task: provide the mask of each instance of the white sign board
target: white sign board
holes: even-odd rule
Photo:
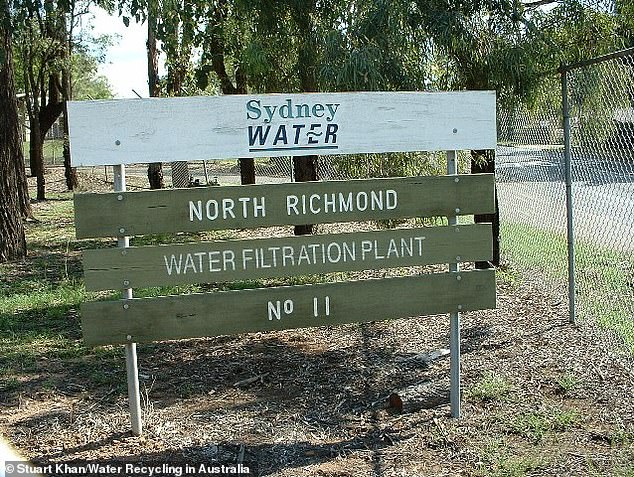
[[[494,149],[496,145],[495,93],[488,91],[470,92],[425,93],[417,92],[376,92],[245,95],[72,102],[68,103],[72,166],[83,166],[258,157],[449,150]]]

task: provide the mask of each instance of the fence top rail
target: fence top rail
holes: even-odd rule
[[[281,157],[288,156],[484,149],[494,149],[496,144],[495,91],[465,91],[461,92],[361,92],[247,95],[68,102],[72,166],[85,166],[264,157]]]
[[[634,47],[626,49],[604,55],[581,61],[567,65],[563,63],[558,70],[561,74],[576,69],[589,66],[611,60],[621,58],[627,56],[634,55]]]
[[[455,176],[432,176],[320,182],[213,187],[113,193],[87,193],[75,195],[75,221],[77,238],[128,236],[147,234],[189,232],[277,226],[410,218],[480,214],[494,212],[494,178],[491,173]]]

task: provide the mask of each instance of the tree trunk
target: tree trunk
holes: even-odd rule
[[[60,30],[60,34],[63,35],[63,42],[66,46],[64,57],[64,67],[61,72],[62,88],[62,95],[64,103],[62,120],[63,136],[63,152],[65,175],[67,188],[70,192],[76,190],[79,184],[76,168],[71,166],[71,162],[69,138],[69,129],[68,120],[67,101],[72,100],[70,63],[72,51],[71,50],[71,42],[67,40],[69,35],[63,13],[61,17],[63,20]]]
[[[72,167],[71,164],[69,137],[68,114],[65,101],[64,107],[62,124],[63,128],[63,152],[65,175],[67,188],[70,192],[76,190],[79,184],[76,168]],[[71,99],[70,80],[68,72],[66,70],[62,72],[64,95],[65,100],[67,101]]]
[[[34,118],[31,119],[30,140],[30,153],[31,173],[36,177],[37,187],[37,200],[45,200],[45,183],[44,170],[43,147],[43,137],[40,131],[40,124],[38,120]]]
[[[32,208],[31,207],[25,163],[23,151],[23,148],[21,147],[22,154],[18,157],[16,157],[16,170],[19,194],[18,198],[23,219],[24,218],[33,218]],[[26,112],[23,110],[19,111],[20,133],[20,143],[22,147],[25,138],[25,118]]]
[[[156,6],[154,1],[148,1],[147,33],[148,37],[147,44],[148,77],[149,97],[160,97],[158,65],[158,54],[156,36]],[[151,189],[160,189],[164,188],[164,179],[162,163],[149,163],[147,172],[149,184]]]
[[[162,163],[149,163],[148,166],[148,172],[147,170],[149,184],[151,189],[160,189],[164,188],[164,179]]]
[[[493,236],[493,258],[491,263],[479,261],[475,263],[476,269],[483,269],[490,268],[492,265],[496,267],[500,265],[500,226],[498,200],[496,187],[495,192],[495,212],[492,214],[482,214],[474,215],[474,219],[475,223],[491,223]],[[495,173],[495,150],[480,150],[478,151],[471,151],[472,156],[471,163],[471,174],[486,173]]]
[[[20,133],[18,112],[13,79],[13,66],[11,33],[8,27],[9,12],[7,0],[3,0],[0,4],[0,53],[2,58],[0,65],[0,171],[4,172],[0,176],[0,262],[23,258],[26,254],[26,245],[21,206],[20,175],[24,174],[22,144]]]
[[[239,162],[240,170],[241,184],[255,184],[256,180],[254,160],[253,158],[242,158],[238,160]]]
[[[26,105],[23,100],[22,102],[18,102],[18,111],[20,127],[20,142],[23,154],[20,162],[17,166],[18,187],[20,192],[19,196],[20,208],[24,218],[33,218],[28,188],[28,182],[26,172],[26,167],[24,161],[24,150],[23,146],[26,139]]]
[[[149,97],[158,97],[160,92],[159,85],[158,60],[158,53],[156,35],[156,16],[154,10],[154,2],[150,1],[148,5],[147,34],[148,38],[146,45],[147,49]]]
[[[239,160],[241,180],[241,184],[245,185],[248,184],[255,184],[256,182],[255,163],[253,158],[241,158]],[[247,78],[242,69],[243,68],[238,68],[236,72],[236,94],[247,94]]]
[[[63,132],[64,134],[63,151],[66,185],[68,190],[72,191],[76,190],[79,184],[76,168],[71,166],[71,160],[69,142],[68,115],[65,108],[63,119]]]
[[[48,82],[48,96],[44,91],[44,81],[41,81],[41,85],[40,93],[36,94],[31,90],[29,100],[32,105],[29,112],[30,126],[30,158],[31,172],[37,179],[37,200],[45,200],[45,173],[43,147],[46,134],[51,128],[64,109],[64,102],[58,86],[60,82],[56,74],[50,74]],[[29,84],[35,84],[35,80],[31,79]]]
[[[295,182],[313,181],[317,179],[316,165],[317,157],[316,155],[308,155],[310,156],[293,157],[293,165]],[[305,225],[296,225],[294,229],[294,235],[305,235],[313,233],[313,224],[307,224]]]
[[[222,35],[218,34],[218,30],[214,28],[214,32],[209,39],[208,47],[211,54],[211,65],[219,80],[221,90],[224,95],[243,94],[247,94],[247,77],[242,68],[238,67],[235,72],[235,86],[227,70],[225,60],[225,47]],[[256,180],[254,158],[239,158],[238,163],[240,171],[241,184],[255,184]],[[222,12],[221,3],[217,3],[214,12],[214,16],[219,19],[223,19],[224,17]]]
[[[316,51],[315,30],[313,22],[305,7],[301,7],[294,12],[294,18],[301,31],[305,32],[298,53],[297,66],[301,87],[304,92],[316,92],[318,87],[315,75],[316,68],[315,61],[317,57]],[[308,155],[310,156],[293,157],[293,165],[295,182],[317,181],[317,171],[316,167],[317,159],[317,155]],[[303,235],[313,233],[313,225],[300,225],[295,227],[295,235]]]
[[[33,214],[31,206],[25,165],[23,153],[18,158],[16,155],[16,170],[19,196],[18,198],[23,219],[24,218],[33,218]]]
[[[34,125],[30,124],[29,135],[29,176],[32,177],[36,177],[37,175],[37,163],[35,159],[35,155],[31,152],[33,146],[31,141],[33,135],[32,130],[33,126]]]

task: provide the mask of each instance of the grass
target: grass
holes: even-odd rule
[[[630,352],[634,352],[634,278],[634,257],[630,254],[619,252],[581,240],[576,240],[575,247],[576,290],[579,318],[595,321],[601,328],[616,335]],[[567,242],[564,234],[546,231],[524,224],[507,224],[502,224],[501,231],[504,250],[510,258],[515,268],[535,270],[545,274],[547,278],[562,284],[567,284]]]
[[[566,373],[560,377],[557,382],[561,390],[562,394],[566,395],[570,393],[580,385],[579,381],[577,377],[573,374],[569,373]]]
[[[577,424],[579,420],[579,415],[577,411],[573,409],[561,409],[554,407],[548,409],[528,412],[517,415],[509,424],[510,431],[533,442],[539,442],[548,434],[552,432],[560,432],[568,430]]]
[[[537,470],[544,465],[542,459],[535,457],[516,457],[508,455],[498,455],[496,458],[479,467],[477,475],[484,477],[523,477],[529,475],[530,472]]]
[[[498,281],[505,283],[515,288],[520,282],[521,278],[521,274],[514,268],[507,266],[501,266],[496,269],[496,276],[498,279]]]
[[[45,164],[63,164],[63,140],[59,139],[52,140],[45,140],[43,147],[44,160]],[[25,141],[23,144],[24,155],[28,164],[28,159],[30,151],[30,141]]]
[[[496,401],[506,399],[512,388],[511,383],[505,378],[495,374],[487,374],[473,387],[467,390],[466,395],[468,399],[483,401]]]
[[[541,455],[518,455],[509,449],[513,446],[504,438],[490,438],[485,444],[483,448],[479,450],[479,461],[476,466],[476,475],[483,477],[523,477],[545,465],[545,458]]]
[[[36,284],[30,292],[23,289],[33,282],[27,279],[25,284],[18,281],[14,287],[3,287],[5,292],[0,298],[0,328],[3,332],[0,342],[0,378],[5,384],[5,392],[12,390],[6,388],[6,383],[12,381],[17,376],[39,372],[42,361],[57,358],[67,360],[78,359],[91,352],[81,344],[78,312],[80,304],[88,297],[81,281],[65,281],[58,284]]]
[[[148,246],[159,245],[167,243],[189,243],[204,240],[228,240],[236,238],[234,234],[231,230],[219,230],[217,231],[213,231],[197,233],[160,234],[155,234],[139,236],[131,238],[130,243],[131,246]]]
[[[634,443],[634,429],[628,429],[624,427],[619,427],[610,430],[607,434],[606,437],[611,447],[618,447],[628,445]]]
[[[103,363],[111,363],[110,370],[119,366],[112,363],[116,352],[113,347],[94,350],[85,347],[82,342],[79,318],[79,308],[82,302],[92,299],[97,296],[85,290],[80,262],[79,251],[87,244],[74,241],[72,194],[49,194],[49,201],[37,205],[36,216],[39,222],[27,224],[28,257],[22,261],[0,265],[0,384],[0,394],[8,398],[29,383],[50,388],[64,385],[54,379],[56,371],[49,369],[50,363],[61,360],[80,375],[89,376],[92,383],[98,385],[112,383],[102,376],[105,372]]]

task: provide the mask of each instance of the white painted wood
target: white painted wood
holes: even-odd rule
[[[495,93],[490,91],[432,93],[412,92],[370,92],[252,95],[73,102],[68,103],[72,165],[77,166],[204,160],[249,157],[269,157],[316,154],[337,154],[480,149],[493,149],[496,145]],[[250,145],[249,134],[268,126],[270,130],[263,144],[258,141]],[[316,135],[308,135],[312,126]],[[286,137],[279,131],[281,127],[286,133]]]

